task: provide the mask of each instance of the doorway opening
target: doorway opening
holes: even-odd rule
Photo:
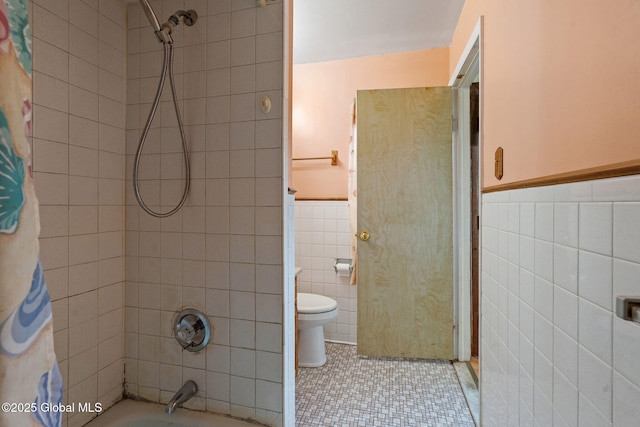
[[[476,376],[476,384],[479,371],[479,301],[480,297],[479,286],[479,260],[480,202],[479,163],[480,156],[479,145],[480,129],[479,112],[480,104],[479,106],[480,82],[475,82],[470,85],[470,124],[470,136],[469,140],[470,148],[470,185],[471,189],[470,194],[470,205],[471,209],[469,221],[471,222],[471,335],[471,364]]]
[[[477,367],[480,354],[479,342],[480,330],[479,314],[480,310],[480,278],[479,269],[481,254],[479,250],[479,243],[481,239],[480,180],[482,173],[482,127],[481,44],[482,18],[480,18],[470,37],[450,80],[450,84],[455,89],[454,104],[454,144],[453,148],[454,174],[454,218],[455,272],[455,289],[457,296],[457,352],[458,360],[467,362],[472,361]]]

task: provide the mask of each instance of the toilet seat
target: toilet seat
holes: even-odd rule
[[[299,293],[297,295],[297,307],[298,313],[307,314],[313,314],[329,312],[335,310],[337,307],[337,302],[330,298],[321,295],[305,293]]]

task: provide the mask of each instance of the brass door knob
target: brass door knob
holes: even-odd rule
[[[358,238],[362,241],[365,241],[369,240],[370,236],[368,232],[367,231],[363,231],[358,234]]]

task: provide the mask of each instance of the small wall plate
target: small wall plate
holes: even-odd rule
[[[495,153],[495,175],[496,179],[501,180],[503,176],[504,165],[503,164],[504,161],[503,156],[503,149],[502,147],[498,147]]]
[[[211,335],[211,327],[209,322],[205,315],[199,311],[194,309],[186,309],[177,314],[173,323],[174,336],[183,349],[192,352],[197,352],[203,349],[209,342]]]
[[[272,106],[272,102],[270,97],[266,95],[265,95],[261,97],[260,103],[262,111],[266,114],[270,113]]]

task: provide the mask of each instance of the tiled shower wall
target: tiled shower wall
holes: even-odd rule
[[[640,324],[622,320],[615,315],[615,298],[619,295],[640,295],[640,176],[484,194],[482,232],[481,404],[484,425],[628,426],[637,425],[638,405],[640,401],[640,371],[637,366],[640,353]]]
[[[282,195],[283,2],[271,0],[266,8],[257,8],[255,0],[152,1],[152,5],[163,21],[178,9],[196,9],[200,20],[192,27],[176,27],[175,70],[178,94],[190,150],[192,180],[190,194],[184,208],[172,217],[159,220],[140,210],[131,192],[132,158],[154,94],[160,71],[161,48],[137,2],[128,6],[127,163],[125,327],[126,334],[126,393],[154,401],[167,402],[186,380],[195,380],[200,392],[185,406],[258,419],[273,425],[282,424],[282,308],[283,302]],[[165,212],[180,198],[182,169],[178,128],[167,89],[147,141],[141,165],[142,195],[153,208]],[[182,350],[172,336],[172,321],[178,311],[189,306],[205,311],[214,326],[213,343],[198,355]],[[267,114],[260,109],[261,96],[270,96],[274,108]]]
[[[121,398],[124,360],[123,333],[124,235],[125,66],[126,54],[123,4],[117,1],[35,0],[29,4],[33,40],[33,163],[37,194],[40,204],[41,236],[40,244],[45,276],[53,302],[55,348],[64,384],[64,402],[101,402],[105,408]],[[72,425],[82,425],[92,414],[64,414],[64,421]]]
[[[348,202],[344,201],[295,201],[296,266],[304,269],[298,277],[299,291],[323,295],[335,299],[338,303],[339,313],[337,318],[324,326],[325,339],[335,341],[355,344],[357,329],[357,287],[350,284],[350,277],[338,277],[333,266],[337,258],[352,258],[351,247]]]

